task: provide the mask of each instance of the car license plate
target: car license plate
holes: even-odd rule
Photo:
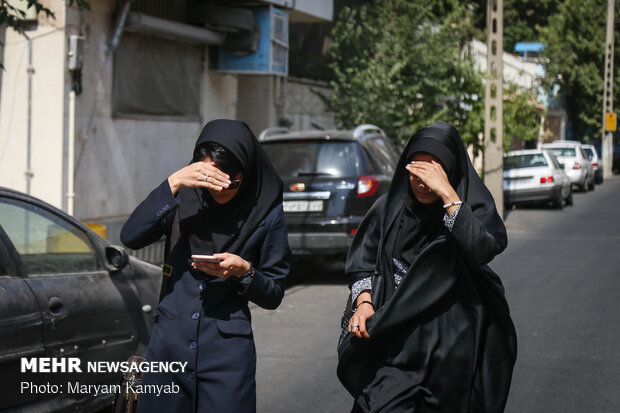
[[[310,201],[306,200],[295,200],[293,201],[283,201],[283,206],[284,212],[319,212],[323,210],[323,200],[314,200]]]

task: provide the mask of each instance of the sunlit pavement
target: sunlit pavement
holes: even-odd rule
[[[503,279],[519,338],[519,354],[506,412],[576,412],[620,412],[620,301],[620,177],[616,176],[587,193],[574,193],[574,205],[561,211],[546,207],[530,207],[507,211],[505,218],[509,236],[509,247],[490,264]],[[338,381],[335,372],[337,363],[336,346],[343,307],[348,293],[341,270],[316,268],[312,260],[297,266],[307,279],[289,288],[282,304],[275,312],[252,307],[258,358],[257,387],[259,413],[318,412],[347,412],[353,401]]]

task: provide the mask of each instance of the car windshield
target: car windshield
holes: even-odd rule
[[[281,178],[292,178],[304,176],[346,177],[359,175],[360,163],[355,141],[345,141],[307,140],[292,140],[272,142],[264,142],[262,146]]]
[[[523,168],[536,167],[547,166],[548,164],[543,154],[524,154],[522,155],[510,155],[504,158],[504,170],[514,169],[519,168]]]
[[[554,148],[543,148],[549,151],[554,155],[557,157],[564,156],[571,157],[575,157],[576,153],[575,148],[567,148],[558,147]]]

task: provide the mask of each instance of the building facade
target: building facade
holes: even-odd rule
[[[332,128],[334,122],[311,89],[327,90],[324,85],[288,77],[288,70],[233,68],[223,65],[225,55],[250,57],[250,65],[255,64],[250,55],[267,54],[269,59],[287,63],[286,34],[289,22],[323,22],[332,20],[333,0],[253,2],[250,8],[239,2],[192,1],[138,0],[131,1],[90,0],[90,11],[67,6],[64,0],[50,0],[43,2],[56,16],[53,20],[38,16],[33,29],[27,32],[28,38],[6,29],[0,95],[0,185],[29,193],[69,212],[82,221],[105,224],[109,240],[116,243],[123,222],[136,205],[158,184],[189,161],[195,141],[203,125],[211,119],[226,118],[245,120],[257,136],[262,129],[284,122],[294,129],[313,124]],[[273,26],[262,27],[258,17],[264,12],[281,20],[266,20]],[[266,32],[268,36],[267,52],[259,43]]]

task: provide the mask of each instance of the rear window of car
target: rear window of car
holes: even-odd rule
[[[589,152],[583,148],[581,148],[581,152],[584,159],[592,160],[593,156],[592,153]]]
[[[592,148],[584,147],[583,150],[588,156],[591,160],[594,156],[594,152]]]
[[[398,155],[386,141],[382,138],[369,138],[363,142],[362,146],[366,149],[368,158],[378,172],[390,177],[393,175],[394,169],[398,159]]]
[[[543,154],[525,154],[523,155],[516,155],[508,156],[504,158],[504,169],[507,170],[519,168],[539,167],[544,166],[549,166]]]
[[[263,147],[277,172],[283,178],[294,178],[302,176],[348,177],[353,176],[359,176],[362,168],[360,164],[361,149],[355,141],[334,141],[303,139],[272,142],[263,142]]]
[[[562,156],[572,157],[576,157],[576,153],[575,148],[563,148],[560,147],[556,148],[544,148],[547,150],[557,157]]]
[[[562,167],[555,156],[551,153],[548,154],[552,162],[556,169],[563,169]]]

